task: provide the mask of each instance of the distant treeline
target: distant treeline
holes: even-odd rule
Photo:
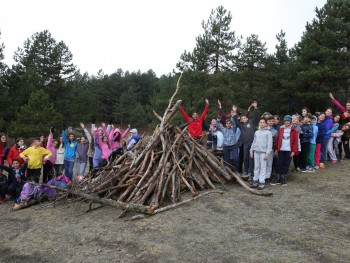
[[[196,111],[201,112],[205,104],[203,99],[208,98],[211,103],[209,117],[217,116],[217,98],[223,102],[224,108],[229,109],[234,102],[244,111],[253,100],[257,100],[261,110],[277,114],[300,112],[301,107],[307,106],[313,111],[322,111],[331,104],[327,94],[331,92],[343,103],[350,95],[350,1],[330,0],[323,7],[316,10],[316,17],[306,25],[305,31],[299,43],[289,50],[285,38],[285,32],[281,31],[276,36],[278,43],[273,54],[267,53],[266,43],[262,42],[257,35],[251,35],[244,39],[236,36],[234,31],[230,29],[232,14],[221,6],[212,11],[207,21],[202,22],[203,34],[196,37],[196,45],[192,51],[184,51],[179,60],[176,71],[159,77],[151,70],[144,72],[128,72],[118,68],[114,74],[104,74],[102,70],[95,75],[82,74],[72,62],[73,56],[68,47],[63,41],[57,42],[48,30],[33,34],[14,54],[15,64],[10,67],[3,63],[5,44],[0,43],[0,106],[0,129],[7,132],[10,136],[32,136],[48,130],[50,126],[60,127],[64,123],[77,127],[80,121],[89,122],[93,116],[99,121],[112,121],[115,125],[131,123],[133,127],[152,125],[156,123],[152,110],[162,114],[175,88],[180,72],[184,72],[177,99],[181,99],[187,112]],[[175,122],[182,122],[179,115]]]

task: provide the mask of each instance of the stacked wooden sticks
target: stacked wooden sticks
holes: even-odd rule
[[[186,127],[182,129],[169,123],[178,111],[181,101],[179,100],[172,106],[172,102],[179,88],[180,77],[175,91],[163,116],[155,115],[160,121],[153,134],[146,142],[141,143],[131,152],[127,152],[108,166],[101,169],[94,170],[77,186],[76,190],[102,199],[111,199],[123,204],[123,208],[138,205],[146,208],[147,213],[151,214],[161,207],[170,207],[182,202],[182,193],[186,190],[190,191],[193,199],[211,190],[218,192],[217,187],[227,190],[223,184],[235,178],[246,189],[256,194],[265,195],[262,191],[258,192],[249,187],[234,173],[223,165],[217,157],[190,137]]]

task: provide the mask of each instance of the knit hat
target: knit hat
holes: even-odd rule
[[[292,117],[289,115],[285,115],[284,120],[285,121],[293,122],[292,121]]]
[[[271,116],[273,115],[268,112],[264,112],[262,115],[262,117],[266,117],[264,116],[267,115]]]

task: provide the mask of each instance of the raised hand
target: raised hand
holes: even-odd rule
[[[83,130],[85,126],[84,127],[84,123],[80,122],[80,126]]]
[[[205,101],[207,105],[209,105],[209,101],[206,97]]]
[[[221,107],[222,109],[222,105],[219,99],[218,98],[218,101],[217,101],[220,109]]]
[[[329,93],[329,96],[333,101],[334,97],[332,94],[333,93]]]

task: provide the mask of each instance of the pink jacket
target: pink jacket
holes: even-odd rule
[[[94,140],[97,140],[97,142],[102,151],[102,159],[106,159],[107,160],[109,156],[112,151],[112,148],[107,144],[103,142],[101,138],[98,134],[98,133],[97,129],[94,133]]]
[[[53,138],[53,133],[52,135],[51,131],[48,137],[46,148],[48,150],[52,153],[52,156],[47,160],[52,163],[50,164],[55,164],[57,153],[57,149],[53,146],[52,142]]]
[[[111,146],[112,150],[114,150],[120,147],[120,144],[122,140],[126,137],[130,129],[131,128],[127,128],[122,135],[121,132],[119,128],[115,128],[114,130],[109,133],[107,131],[105,127],[103,127],[104,132],[108,138]],[[120,139],[119,141],[115,141],[118,135],[118,132],[120,135]]]
[[[346,109],[342,104],[341,106],[340,102],[335,99],[332,99],[332,102],[342,113],[346,111]]]

